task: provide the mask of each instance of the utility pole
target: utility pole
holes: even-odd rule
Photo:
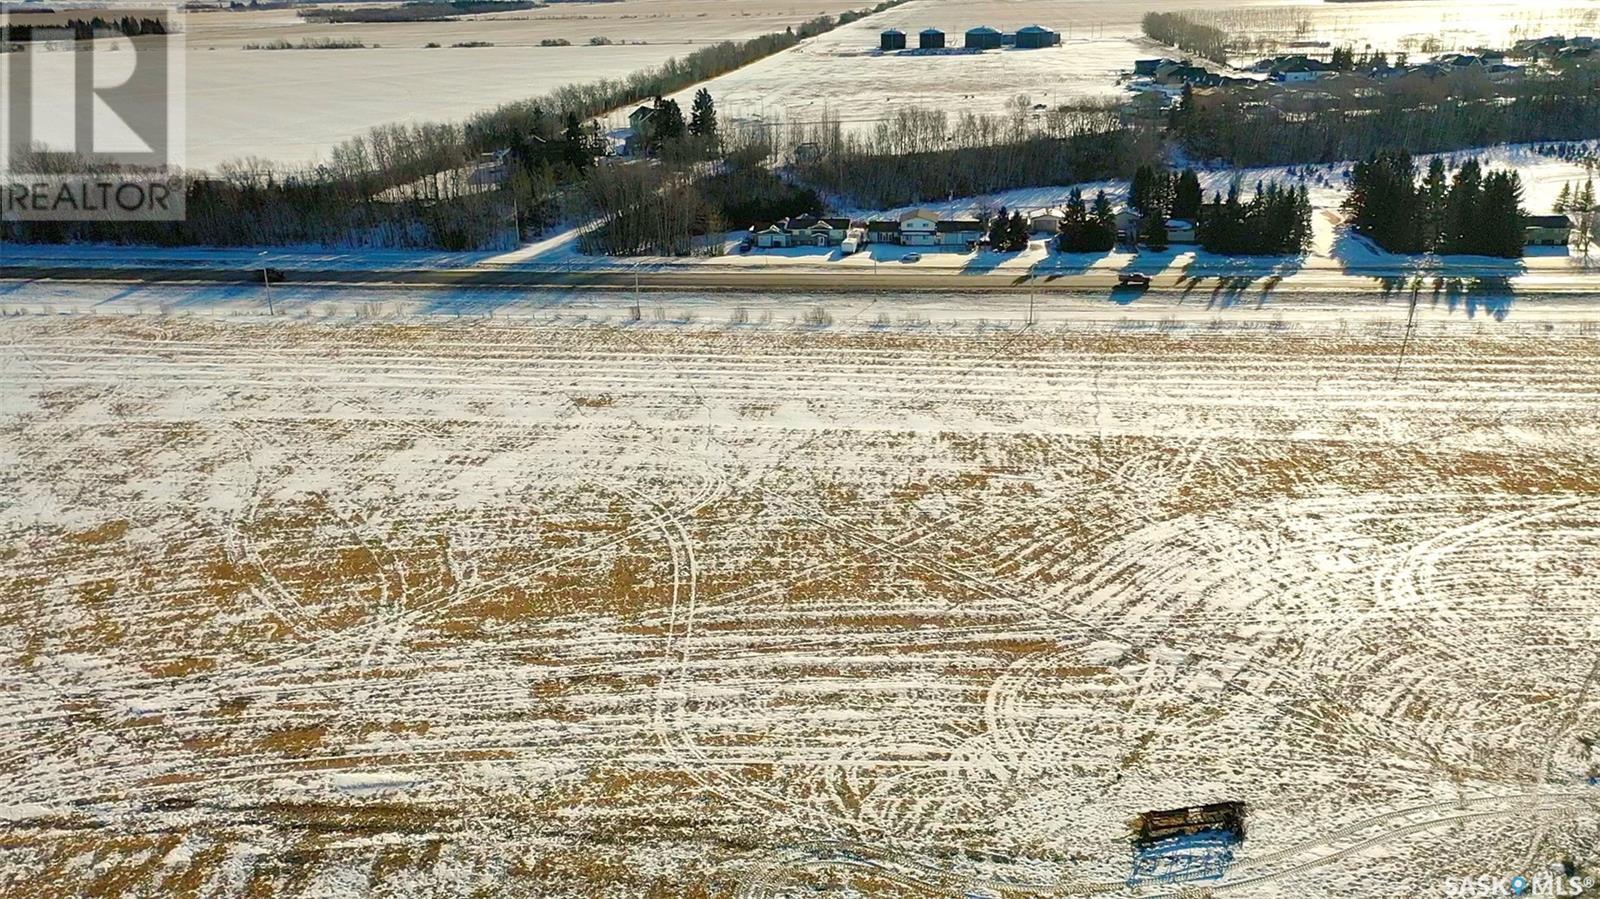
[[[265,294],[269,312],[269,316],[273,316],[274,314],[270,285],[270,274],[269,269],[266,265],[266,259],[267,251],[263,250],[257,255],[262,257],[262,266],[261,270]]]

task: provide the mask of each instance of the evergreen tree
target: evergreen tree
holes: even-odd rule
[[[1111,250],[1115,243],[1115,214],[1109,198],[1103,189],[1097,192],[1093,207],[1094,222],[1100,233],[1099,245],[1095,249]]]
[[[1009,215],[1006,207],[1002,206],[997,214],[991,221],[989,226],[988,237],[991,249],[995,251],[1004,251],[1008,242]]]
[[[579,121],[575,113],[567,113],[562,139],[561,154],[564,162],[575,169],[585,168],[592,163],[592,158]]]
[[[1476,159],[1470,159],[1455,172],[1445,202],[1445,219],[1441,243],[1445,252],[1456,253],[1470,253],[1477,242],[1479,225],[1478,206],[1482,189],[1482,170]]]
[[[1377,153],[1353,166],[1351,174],[1351,188],[1343,207],[1350,213],[1352,226],[1355,231],[1371,238],[1390,252],[1407,253],[1416,252],[1419,242],[1417,190],[1415,183],[1415,165],[1409,152],[1400,150]]]
[[[1448,181],[1442,158],[1435,156],[1432,160],[1418,195],[1418,208],[1419,248],[1426,252],[1438,252],[1441,246],[1441,238],[1445,225],[1446,198],[1448,191]]]
[[[681,108],[675,100],[658,98],[655,104],[655,115],[652,119],[653,130],[652,134],[653,142],[656,148],[681,139],[685,133],[685,124]]]
[[[1296,205],[1296,218],[1295,229],[1291,234],[1292,243],[1289,251],[1303,253],[1311,248],[1313,238],[1312,207],[1307,186],[1303,181],[1299,187]]]
[[[1522,207],[1523,188],[1519,177],[1514,171],[1498,170],[1489,172],[1483,179],[1481,195],[1476,210],[1481,229],[1472,249],[1482,254],[1509,258],[1523,256],[1524,243],[1525,211]]]
[[[706,88],[701,88],[695,95],[692,106],[689,132],[695,136],[708,139],[715,138],[718,132],[718,125],[715,107],[711,94]]]
[[[1152,167],[1148,165],[1142,165],[1137,168],[1130,185],[1128,205],[1133,209],[1142,213],[1146,212],[1149,203],[1155,180],[1155,173]]]
[[[1028,249],[1030,234],[1027,222],[1020,211],[1014,211],[1012,215],[1007,229],[1008,249],[1012,251],[1022,251]]]
[[[1553,207],[1554,214],[1563,214],[1567,212],[1572,200],[1571,183],[1564,183],[1558,195]]]
[[[1568,207],[1568,214],[1572,217],[1580,251],[1587,257],[1594,236],[1596,217],[1596,201],[1593,180],[1589,178],[1582,189],[1575,192],[1573,198]]]
[[[1176,179],[1171,210],[1171,217],[1192,221],[1198,218],[1203,199],[1203,192],[1197,174],[1191,169],[1185,169]]]

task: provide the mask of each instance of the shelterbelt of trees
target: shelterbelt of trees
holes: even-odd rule
[[[1523,256],[1525,212],[1522,206],[1523,190],[1519,177],[1513,170],[1484,170],[1475,159],[1468,159],[1450,174],[1441,158],[1435,157],[1420,180],[1412,156],[1402,149],[1377,153],[1352,167],[1352,188],[1344,204],[1354,229],[1390,252],[1488,255],[1511,258]]]
[[[1338,81],[1319,83],[1316,98],[1287,95],[1278,107],[1261,102],[1259,90],[1222,86],[1200,103],[1189,89],[1169,116],[1168,134],[1193,158],[1223,160],[1237,166],[1310,163],[1360,159],[1385,148],[1405,147],[1422,154],[1498,143],[1578,140],[1600,136],[1600,63],[1586,62],[1551,70],[1531,71],[1518,83],[1492,84],[1482,72],[1469,70],[1435,78],[1362,79],[1358,87],[1341,87]]]

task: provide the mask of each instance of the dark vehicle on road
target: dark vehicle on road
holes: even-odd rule
[[[275,268],[262,268],[252,273],[254,278],[259,278],[264,284],[275,284],[283,282],[288,278],[283,270]]]
[[[1137,272],[1123,272],[1117,274],[1117,282],[1119,287],[1149,287],[1151,283],[1151,279],[1149,275]]]

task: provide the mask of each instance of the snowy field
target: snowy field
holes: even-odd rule
[[[55,315],[0,318],[0,780],[0,892],[8,896],[714,896],[1131,895],[1125,820],[1139,811],[1229,798],[1249,802],[1248,839],[1215,894],[1248,897],[1444,896],[1444,878],[1600,866],[1596,639],[1600,637],[1600,329],[1593,309],[1501,321],[1424,310],[1418,321],[1339,306],[1285,321],[1251,309],[1120,326],[1069,316],[1033,328],[977,320],[931,325],[876,297],[855,315],[801,316],[798,301],[769,296],[743,324],[731,297],[700,320],[540,317],[331,322],[238,315]]]
[[[307,23],[294,10],[189,12],[186,16],[187,165],[205,170],[248,156],[292,166],[327,159],[329,148],[382,123],[455,121],[504,103],[538,96],[564,84],[620,77],[687,54],[706,44],[778,32],[814,17],[854,8],[849,0],[620,0],[602,3],[562,2],[540,9],[466,17],[456,22],[355,24]],[[241,49],[247,44],[331,40],[364,42],[366,49],[269,51]],[[568,40],[572,47],[540,47],[545,39]],[[589,46],[592,37],[610,38],[612,46]],[[464,48],[452,44],[482,41],[495,46]]]
[[[1193,0],[1132,0],[1116,3],[1085,3],[1080,0],[984,0],[958,3],[918,0],[836,30],[776,56],[712,80],[708,85],[728,119],[815,122],[825,112],[855,129],[867,130],[899,105],[1000,114],[1017,94],[1048,105],[1127,95],[1115,81],[1140,58],[1183,54],[1142,37],[1140,21],[1144,13],[1202,10],[1207,14],[1237,15],[1241,26],[1227,30],[1257,32],[1286,41],[1324,41],[1415,52],[1432,36],[1446,49],[1484,44],[1505,46],[1517,37],[1596,30],[1597,7],[1589,0],[1576,3],[1548,0],[1454,4],[1430,0],[1332,4],[1313,0],[1242,0],[1217,11]],[[1035,23],[1062,33],[1060,47],[1032,50],[1007,49],[972,55],[922,56],[878,52],[880,30],[894,26],[908,33],[908,46],[916,48],[916,34],[928,26],[945,30],[950,47],[962,47],[965,30],[984,24],[1008,32]],[[683,104],[693,95],[690,90],[677,98]]]

